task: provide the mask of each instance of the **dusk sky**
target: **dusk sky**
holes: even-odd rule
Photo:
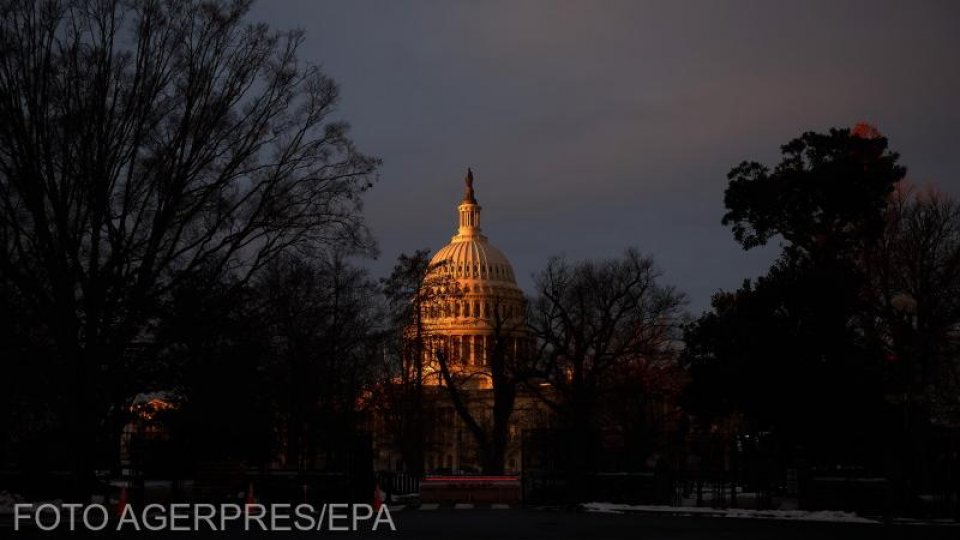
[[[279,28],[303,28],[307,36],[300,58],[319,65],[342,86],[339,116],[353,124],[353,137],[363,151],[383,158],[380,181],[366,199],[365,213],[382,255],[369,264],[375,277],[387,274],[399,252],[442,248],[454,233],[466,167],[473,167],[484,232],[512,261],[522,289],[532,292],[532,274],[543,267],[550,255],[563,253],[571,258],[615,256],[630,245],[654,256],[667,281],[688,293],[693,313],[706,308],[713,291],[732,288],[767,269],[777,248],[744,252],[721,222],[726,171],[744,159],[775,163],[781,145],[806,130],[822,131],[868,121],[886,135],[908,169],[908,180],[960,195],[960,2],[943,2],[571,2],[545,1],[464,2],[261,0],[251,17]]]

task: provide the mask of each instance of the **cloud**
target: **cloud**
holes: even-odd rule
[[[891,2],[736,3],[557,2],[303,2],[261,2],[252,15],[280,27],[300,26],[308,32],[303,57],[321,64],[343,87],[342,115],[354,125],[354,136],[363,149],[384,158],[383,181],[370,195],[365,207],[384,254],[373,270],[384,274],[397,253],[428,245],[438,249],[452,233],[463,172],[468,165],[478,172],[477,188],[490,238],[514,260],[518,276],[530,275],[558,248],[580,256],[606,256],[632,244],[654,253],[674,283],[689,291],[695,308],[704,306],[714,289],[736,287],[743,278],[763,271],[772,253],[744,254],[719,224],[726,171],[742,159],[777,160],[779,146],[802,132],[869,121],[889,136],[913,174],[960,195],[960,143],[953,133],[960,118],[960,34],[955,29],[960,3],[932,2],[915,5]]]

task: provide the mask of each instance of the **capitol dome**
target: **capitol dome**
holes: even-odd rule
[[[473,189],[473,172],[467,169],[465,194],[457,205],[458,227],[450,242],[434,254],[413,301],[409,323],[403,330],[406,338],[398,352],[399,367],[406,370],[393,379],[398,386],[414,381],[422,385],[418,404],[424,422],[419,441],[424,470],[436,474],[460,474],[479,471],[489,463],[489,445],[478,444],[475,428],[488,431],[496,437],[487,425],[507,394],[496,390],[510,388],[510,406],[502,449],[504,454],[501,468],[511,473],[519,472],[523,461],[520,434],[523,430],[542,427],[549,412],[521,385],[518,374],[535,353],[535,342],[528,329],[525,297],[517,284],[512,266],[505,254],[491,244],[480,228],[480,208]],[[400,470],[407,457],[396,438],[393,410],[379,419],[375,431],[375,462]]]
[[[489,242],[486,236],[481,234],[479,219],[481,208],[476,200],[473,189],[473,173],[469,168],[466,179],[466,192],[464,198],[458,207],[459,217],[459,226],[457,234],[452,237],[450,243],[438,251],[433,257],[430,264],[431,268],[439,269],[448,276],[460,280],[499,282],[516,285],[512,266],[506,256]]]
[[[452,237],[450,243],[439,250],[432,258],[430,264],[431,277],[441,276],[448,279],[454,279],[467,291],[474,291],[474,287],[480,285],[488,285],[492,288],[487,292],[494,293],[498,290],[513,289],[519,292],[511,263],[503,253],[489,242],[487,237],[481,233],[479,222],[481,208],[476,199],[473,187],[473,170],[467,169],[465,196],[458,206],[459,224],[457,234]]]
[[[504,254],[498,249],[489,243],[485,237],[478,235],[471,237],[463,238],[455,236],[452,242],[438,251],[431,261],[430,267],[446,268],[447,272],[457,279],[474,279],[484,281],[497,281],[509,284],[516,284],[511,264]]]
[[[465,195],[457,207],[459,219],[457,232],[446,246],[434,253],[423,287],[430,290],[425,296],[431,299],[424,314],[423,322],[431,343],[432,355],[439,349],[447,350],[452,362],[466,368],[472,366],[481,371],[487,366],[495,335],[510,337],[510,349],[515,349],[526,332],[524,321],[524,295],[517,285],[512,265],[505,255],[482,234],[479,221],[481,209],[475,197],[472,170],[467,170]],[[428,358],[428,364],[432,364],[432,358]]]

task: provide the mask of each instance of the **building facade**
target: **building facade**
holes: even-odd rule
[[[468,169],[464,196],[457,207],[458,229],[448,244],[434,253],[421,288],[422,307],[419,327],[410,329],[410,339],[422,339],[424,442],[424,471],[428,474],[467,474],[480,472],[482,460],[474,434],[453,402],[452,389],[471,417],[487,432],[491,431],[494,394],[493,362],[512,371],[532,355],[533,342],[526,324],[526,300],[516,281],[513,268],[508,258],[483,235],[480,226],[481,207],[475,195],[472,172]],[[523,388],[517,388],[504,463],[506,472],[519,472],[521,464],[521,434],[523,430],[544,424],[545,412]],[[397,452],[384,444],[378,444],[376,469],[395,470],[400,467]]]
[[[481,389],[491,389],[489,367],[497,338],[504,341],[511,361],[524,351],[520,349],[529,341],[525,321],[525,301],[523,293],[517,285],[512,266],[506,256],[481,233],[480,222],[481,207],[475,197],[472,172],[468,168],[465,196],[458,206],[459,223],[456,235],[432,257],[423,285],[426,302],[423,319],[423,332],[427,338],[425,357],[426,385],[444,385],[439,364],[438,353],[446,355],[449,368],[470,387]]]

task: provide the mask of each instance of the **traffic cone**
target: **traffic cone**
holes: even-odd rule
[[[248,486],[248,490],[246,498],[246,503],[245,508],[248,513],[251,509],[251,507],[257,503],[254,493],[254,487],[251,481]]]
[[[126,484],[124,484],[121,489],[118,501],[116,511],[116,515],[121,518],[128,504],[128,490]]]
[[[384,498],[384,493],[381,488],[378,480],[375,485],[373,496],[373,511],[378,512],[383,504]]]

